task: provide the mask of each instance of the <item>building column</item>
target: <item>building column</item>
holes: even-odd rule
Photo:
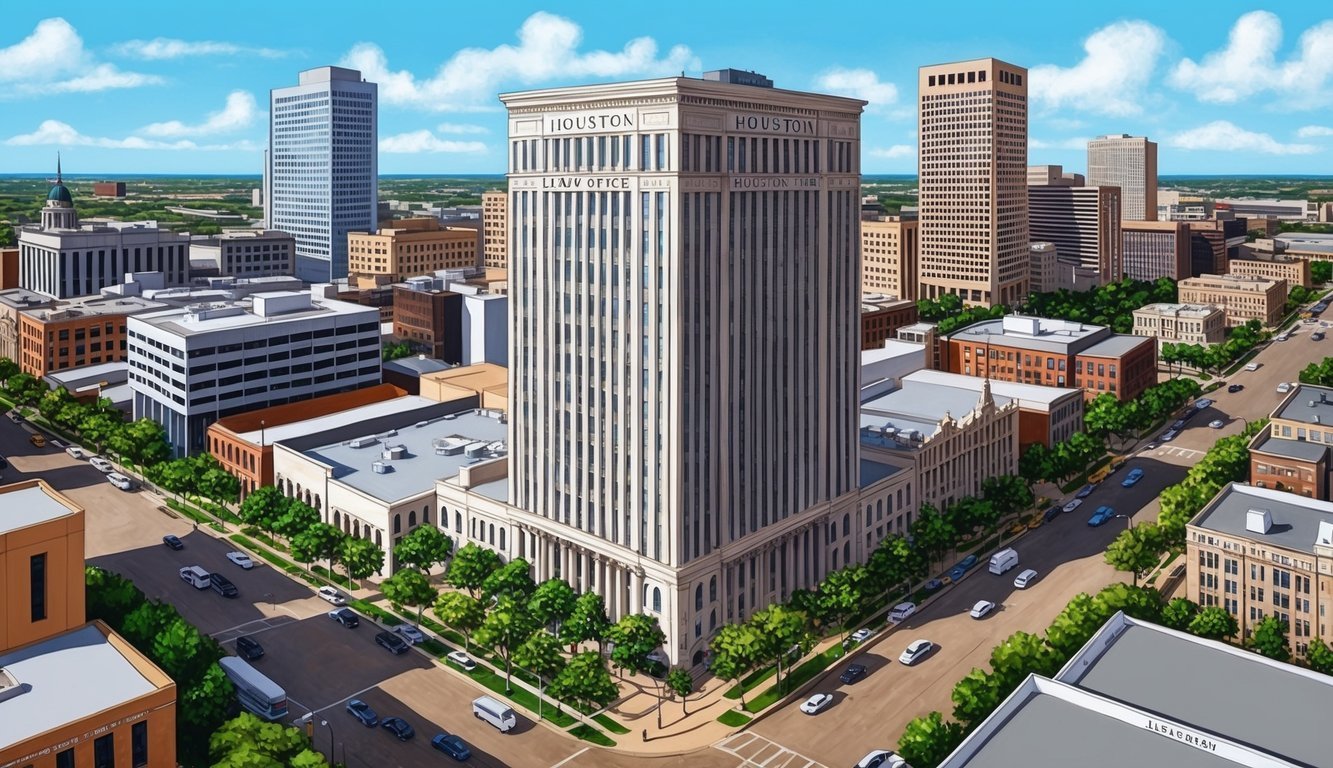
[[[635,613],[643,613],[643,601],[644,579],[643,574],[637,571],[631,570],[629,576],[630,593],[629,598],[630,612]]]
[[[618,620],[623,614],[624,582],[624,571],[618,564],[610,564],[608,571],[611,588],[608,593],[607,606],[608,617],[614,622]]]

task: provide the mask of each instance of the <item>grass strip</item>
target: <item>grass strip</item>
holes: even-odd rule
[[[604,747],[614,747],[616,742],[600,731],[586,724],[581,724],[569,731],[573,735],[582,740]]]
[[[728,710],[716,718],[718,722],[729,727],[741,727],[751,722],[752,718],[746,714],[733,710]]]
[[[351,599],[348,604],[364,615],[372,616],[383,623],[392,626],[396,626],[404,623],[399,617],[388,611],[368,601],[361,599]]]
[[[747,712],[757,713],[777,701],[789,692],[798,688],[803,684],[825,670],[834,662],[843,656],[845,652],[841,645],[835,645],[813,657],[791,671],[782,681],[780,691],[778,685],[773,686],[747,703],[744,708]]]
[[[630,730],[603,713],[599,713],[591,718],[596,722],[612,733],[620,735],[630,734]]]
[[[498,695],[519,704],[534,713],[539,712],[539,702],[537,696],[523,688],[515,687],[508,693],[505,689],[505,678],[485,665],[478,664],[476,668],[468,674],[471,678]],[[540,705],[540,711],[543,718],[562,728],[566,728],[577,722],[572,716],[560,710],[555,705],[549,704]]]

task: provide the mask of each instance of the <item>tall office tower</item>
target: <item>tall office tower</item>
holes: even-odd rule
[[[347,276],[347,232],[377,229],[377,85],[363,80],[359,71],[335,67],[322,67],[301,72],[296,86],[273,89],[271,95],[266,213],[267,227],[291,233],[296,239],[296,276],[308,282],[325,282]]]
[[[827,571],[829,520],[858,493],[859,221],[860,100],[775,89],[761,75],[724,69],[697,79],[682,77],[503,94],[509,112],[510,296],[511,306],[509,504],[527,511],[520,531],[543,535],[519,546],[567,548],[560,569],[573,582],[603,590],[609,604],[658,615],[672,659],[703,654],[704,632],[815,582]]]
[[[1129,221],[1155,221],[1157,217],[1157,144],[1144,137],[1132,137],[1126,134],[1102,136],[1089,142],[1087,152],[1087,181],[1090,186],[1117,186],[1121,188],[1122,200],[1122,219]]]
[[[500,190],[491,190],[482,194],[483,251],[484,267],[506,269],[508,260],[508,193]]]
[[[1121,219],[1121,193],[1119,188],[1107,186],[1085,186],[1081,175],[1062,172],[1061,166],[1030,166],[1028,173],[1029,234],[1033,242],[1054,243],[1060,256],[1070,260],[1077,259],[1080,266],[1097,272],[1099,281],[1103,284],[1120,280],[1123,275]]]
[[[954,293],[970,305],[1017,304],[1028,292],[1029,247],[1026,173],[1027,163],[1027,69],[991,58],[919,68],[919,217],[920,221],[919,288],[922,298],[932,299]]]

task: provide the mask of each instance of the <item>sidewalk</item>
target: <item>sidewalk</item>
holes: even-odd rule
[[[662,702],[662,727],[658,729],[656,709],[658,698],[657,683],[645,675],[629,675],[620,683],[633,691],[604,711],[606,715],[630,730],[630,734],[612,735],[618,744],[610,750],[630,754],[659,756],[683,754],[708,747],[739,729],[716,721],[720,715],[729,710],[741,711],[739,699],[726,699],[723,694],[735,683],[708,676],[701,683],[702,690],[692,693],[688,699],[688,715],[683,715],[679,697]],[[750,695],[757,695],[761,690],[755,689]],[[754,718],[749,712],[745,717]]]

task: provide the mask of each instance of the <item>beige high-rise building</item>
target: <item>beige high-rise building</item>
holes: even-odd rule
[[[1132,137],[1126,134],[1102,136],[1089,142],[1087,152],[1087,183],[1091,186],[1117,186],[1121,188],[1122,219],[1129,221],[1156,221],[1158,212],[1157,189],[1157,144],[1144,137]]]
[[[991,58],[930,66],[919,68],[919,207],[920,229],[919,291],[923,299],[954,293],[970,305],[1016,304],[1028,295],[1029,257],[1027,174],[1027,69]]]
[[[392,227],[380,229],[376,232],[348,232],[348,271],[362,288],[386,285],[402,281],[410,277],[429,274],[437,270],[479,267],[479,232],[474,228],[444,227],[433,217],[394,220]]]
[[[897,216],[882,216],[871,219],[863,219],[861,224],[862,292],[891,295],[900,299],[915,301],[918,297],[917,279],[919,240],[918,221]]]
[[[483,259],[485,267],[505,269],[508,263],[508,192],[499,190],[493,190],[482,194],[483,241]]]

